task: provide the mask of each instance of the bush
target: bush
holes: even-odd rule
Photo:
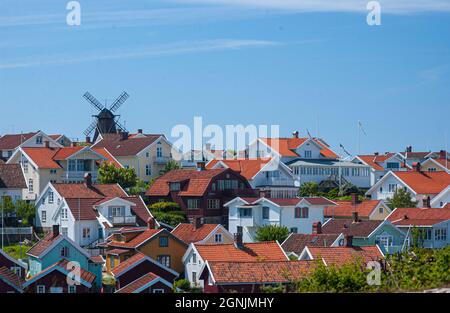
[[[181,279],[174,282],[173,287],[175,292],[189,292],[191,288],[190,283],[187,279]],[[179,290],[179,291],[177,290],[178,288]]]
[[[288,228],[284,226],[272,225],[264,225],[266,226],[259,227],[256,232],[256,240],[261,242],[266,241],[277,241],[281,243],[282,242],[289,236],[289,232]]]
[[[155,211],[153,212],[152,213],[154,217],[155,217],[157,221],[162,222],[171,226],[174,227],[179,224],[187,221],[186,216],[184,212],[177,211],[171,212],[165,212]]]
[[[172,202],[157,202],[149,206],[149,209],[152,211],[165,212],[178,211],[180,210],[180,206],[178,203]]]

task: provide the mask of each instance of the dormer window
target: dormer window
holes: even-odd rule
[[[43,140],[43,137],[41,136],[37,136],[36,139],[36,144],[42,144]]]
[[[305,150],[304,153],[306,159],[308,159],[312,158],[312,151],[310,150]]]
[[[174,183],[170,183],[170,191],[179,191],[181,188],[181,184],[178,182]]]

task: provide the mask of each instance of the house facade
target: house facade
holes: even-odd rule
[[[334,219],[352,219],[354,212],[357,212],[359,218],[365,220],[384,220],[392,211],[384,200],[360,200],[356,194],[352,194],[352,200],[348,201],[337,200],[333,202],[337,205],[326,207],[324,213],[325,219],[333,218]]]
[[[259,198],[243,198],[239,197],[234,199],[226,204],[229,210],[229,231],[232,233],[242,233],[244,242],[256,242],[256,234],[259,227],[267,225],[275,225],[287,227],[291,233],[296,233],[311,234],[313,224],[317,222],[324,223],[324,207],[334,205],[333,201],[323,198],[301,198],[279,199],[267,198],[263,197]]]
[[[206,166],[207,169],[226,168],[230,168],[245,177],[253,188],[266,191],[273,198],[293,198],[298,196],[298,194],[300,183],[295,179],[291,169],[283,163],[278,158],[243,159],[237,159],[215,160],[210,161]]]
[[[25,179],[24,174],[19,164],[0,164],[0,203],[3,201],[8,201],[15,202],[22,199],[23,195],[26,191],[27,187]]]
[[[228,221],[228,209],[223,205],[232,199],[238,196],[252,196],[256,193],[245,178],[231,169],[206,169],[204,163],[199,163],[198,169],[183,169],[173,170],[158,178],[150,187],[146,194],[150,204],[163,201],[178,203],[189,219],[192,221],[196,218],[202,218],[204,223],[209,224],[221,224],[226,225]]]
[[[400,153],[388,153],[382,154],[376,153],[372,155],[359,155],[353,158],[352,161],[354,163],[369,166],[370,170],[370,182],[369,187],[373,186],[376,183],[386,174],[390,171],[408,171],[411,167],[405,163],[405,160]]]

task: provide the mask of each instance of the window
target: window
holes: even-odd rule
[[[390,169],[398,169],[400,168],[400,164],[397,162],[387,162],[387,168]]]
[[[395,192],[397,189],[397,185],[395,184],[389,184],[389,192],[391,193],[395,193]]]
[[[47,215],[46,216],[46,211],[44,210],[42,211],[41,212],[41,219],[42,223],[46,223]]]
[[[50,169],[50,174],[54,175],[58,172],[57,171],[56,169]]]
[[[192,258],[192,263],[195,264],[197,263],[197,257],[196,253],[193,253]]]
[[[69,251],[68,247],[62,247],[60,250],[60,256],[63,257],[69,257]]]
[[[37,293],[45,293],[45,285],[37,285]]]
[[[61,219],[63,220],[67,220],[68,218],[68,212],[67,208],[62,208],[61,211]]]
[[[68,288],[68,293],[76,293],[76,285],[69,285]]]
[[[82,233],[82,235],[84,239],[89,238],[90,238],[90,228],[83,228]]]
[[[270,212],[270,208],[268,207],[263,207],[262,210],[262,218],[265,219],[269,219]]]
[[[391,235],[383,234],[384,235],[377,236],[376,239],[380,245],[381,245],[385,247],[392,246],[393,244],[393,237]]]
[[[113,217],[118,217],[123,215],[122,212],[122,207],[110,207],[110,215]]]
[[[383,189],[384,188],[380,187],[379,192],[382,193],[383,193]]]
[[[68,167],[68,171],[76,171],[76,161],[74,160],[69,160]]]
[[[169,242],[168,237],[164,236],[160,236],[162,237],[159,237],[159,247],[167,247],[169,246]]]
[[[296,207],[295,210],[295,218],[308,218],[309,216],[309,209],[308,207],[304,207],[300,208],[301,207]]]
[[[151,176],[152,174],[151,165],[149,164],[147,164],[145,168],[146,177],[147,176]]]
[[[171,259],[169,255],[161,255],[157,256],[157,261],[161,264],[165,266],[170,268]]]
[[[429,168],[428,171],[431,172],[435,172],[438,170],[435,168]]]
[[[218,199],[208,199],[207,202],[207,208],[210,209],[219,209],[220,207],[220,200]]]
[[[150,157],[150,153],[148,152],[146,152],[146,157],[149,158]]]
[[[28,160],[23,160],[22,164],[23,166],[24,173],[28,173],[28,170],[29,166],[28,168],[29,163]]]
[[[298,233],[298,228],[296,227],[292,227],[294,228],[290,228],[290,232],[293,233]]]
[[[37,136],[36,139],[36,144],[42,144],[43,140],[43,137],[41,136]]]
[[[426,229],[419,229],[419,238],[423,240],[432,240],[432,229],[428,229],[430,228]]]
[[[200,205],[200,203],[199,199],[188,199],[187,202],[187,208],[190,209],[198,209]]]
[[[68,227],[62,227],[61,229],[62,233],[64,236],[68,236]]]
[[[384,213],[384,208],[383,207],[379,207],[379,213],[382,214]]]
[[[158,294],[165,293],[165,290],[163,289],[153,289],[153,293]]]
[[[312,151],[310,150],[305,150],[304,152],[305,158],[309,159],[312,158]]]
[[[29,192],[33,192],[34,188],[34,183],[33,179],[30,178],[29,181],[28,188]]]
[[[160,158],[163,156],[162,149],[162,147],[157,147],[157,152],[156,150],[157,154],[157,157]],[[159,142],[158,144],[160,144]]]
[[[195,284],[197,284],[197,273],[193,271],[192,274],[192,282]]]
[[[14,273],[19,276],[21,276],[22,270],[22,268],[20,267],[11,267],[10,270]]]
[[[179,191],[181,188],[181,184],[178,182],[174,183],[170,183],[170,191]]]
[[[7,156],[8,158],[12,156],[13,152],[14,151],[10,150],[8,151],[7,152]]]
[[[250,208],[239,208],[239,216],[242,218],[248,218],[252,217],[252,209]]]
[[[435,229],[435,240],[438,241],[446,241],[447,239],[447,230],[446,228],[443,228],[439,229]]]
[[[216,239],[214,239],[215,243],[222,243],[223,241],[223,235],[220,233],[217,234],[216,233],[214,238]]]
[[[53,204],[54,202],[54,194],[51,190],[48,195],[48,202],[49,204]]]

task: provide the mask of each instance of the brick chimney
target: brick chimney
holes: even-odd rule
[[[198,229],[202,226],[202,219],[199,217],[195,217],[193,220],[193,229],[194,231]]]
[[[421,172],[421,163],[419,162],[415,162],[417,163],[413,163],[413,167],[414,171],[419,172]]]
[[[92,177],[90,173],[86,173],[84,176],[84,183],[87,188],[91,188],[92,186]]]
[[[426,208],[431,208],[431,200],[430,196],[424,196],[423,199],[423,207]]]
[[[123,140],[127,140],[129,136],[129,133],[127,132],[122,132],[121,135],[121,139]]]
[[[56,238],[59,234],[59,225],[54,225],[53,224],[52,229],[53,238]]]
[[[260,189],[259,192],[259,197],[261,198],[265,198],[269,197],[269,192],[268,190],[264,190]]]
[[[143,134],[143,129],[138,129],[137,132],[139,134]]]
[[[156,229],[156,222],[154,218],[153,217],[149,217],[147,221],[147,225],[148,229]]]
[[[86,143],[89,143],[87,144],[91,143],[91,139],[90,136],[86,136],[86,140],[85,138]]]
[[[234,238],[235,246],[239,249],[243,249],[244,245],[243,244],[243,234],[239,232],[234,234]]]
[[[356,211],[352,212],[352,223],[357,223],[359,222],[359,218],[358,213],[359,212]]]
[[[357,193],[352,193],[351,196],[352,205],[354,205],[354,206],[358,204],[359,204],[359,198]]]
[[[375,152],[374,155],[377,156],[379,155],[379,152]]]
[[[353,247],[353,236],[351,235],[345,235],[345,246],[348,247]]]
[[[322,226],[321,222],[315,222],[314,224],[313,222],[312,229],[312,233],[315,234],[320,234],[322,233],[322,229],[321,226]]]
[[[440,150],[439,155],[439,159],[445,159],[443,160],[447,159],[447,152],[444,150]]]
[[[299,138],[299,130],[298,132],[297,130],[293,132],[293,138]]]
[[[197,171],[204,171],[206,168],[205,162],[204,161],[200,161],[198,162],[197,163]]]

